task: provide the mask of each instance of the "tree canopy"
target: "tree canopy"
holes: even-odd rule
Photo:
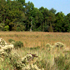
[[[54,32],[70,32],[70,14],[69,12],[66,16],[63,12],[55,12],[58,11],[53,8],[49,9],[48,8],[40,7],[39,9],[33,6],[35,5],[33,3],[29,1],[30,2],[25,3],[25,0],[0,0],[0,31],[31,31],[29,30],[35,31],[39,31]]]

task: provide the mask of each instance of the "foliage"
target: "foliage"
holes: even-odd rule
[[[57,42],[57,44],[56,42],[54,46],[57,47],[62,48],[66,46],[62,43],[60,42]]]
[[[15,40],[11,39],[7,40],[11,43],[16,41]]]
[[[30,29],[34,31],[39,31],[54,32],[70,32],[70,26],[69,22],[70,24],[70,18],[69,20],[70,16],[70,13],[69,13],[65,16],[63,12],[57,12],[56,14],[56,10],[53,8],[50,9],[50,10],[46,8],[42,7],[39,8],[39,9],[33,6],[35,5],[33,3],[29,1],[30,2],[25,3],[25,0],[12,0],[14,1],[10,0],[0,0],[0,18],[1,16],[0,21],[0,31],[30,31]]]
[[[0,31],[4,31],[5,24],[4,23],[0,23]]]
[[[51,44],[47,43],[46,46],[46,48],[51,48],[53,46]]]
[[[48,29],[49,32],[53,32],[53,28],[51,23]]]
[[[69,64],[70,66],[70,61],[68,62],[65,61],[69,60],[70,56],[68,59],[67,56],[62,56],[62,53],[61,55],[55,58],[55,62],[58,67],[59,70],[69,70],[70,68]]]
[[[14,43],[14,47],[17,49],[18,48],[22,48],[24,46],[22,42],[21,41],[17,41]]]
[[[13,45],[7,45],[9,44],[5,45],[5,46],[0,48],[0,69],[2,70],[6,69],[4,70],[69,70],[70,68],[70,50],[63,49],[65,50],[62,49],[57,51],[56,52],[56,48],[55,48],[52,50],[48,51],[47,48],[48,48],[50,44],[47,44],[45,49],[43,46],[44,50],[40,47],[41,48],[33,49],[27,49],[26,47],[24,51],[23,49],[25,48],[22,48],[14,49]],[[7,50],[10,49],[10,52],[5,51]]]
[[[9,31],[9,26],[7,25],[4,27],[4,31]]]

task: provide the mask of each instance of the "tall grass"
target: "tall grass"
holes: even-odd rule
[[[59,48],[55,48],[53,51],[53,47],[51,50],[48,50],[46,46],[46,48],[35,48],[37,49],[33,48],[35,49],[31,48],[33,49],[29,48],[27,48],[23,47],[25,48],[14,49],[13,48],[12,53],[16,53],[14,52],[18,53],[14,55],[13,59],[14,58],[13,60],[11,56],[12,61],[10,61],[10,60],[7,56],[4,61],[1,62],[0,60],[0,66],[1,64],[0,68],[1,70],[5,69],[6,70],[14,70],[15,68],[15,63],[18,57],[17,58],[17,54],[19,55],[19,58],[21,58],[25,56],[29,53],[34,54],[36,54],[38,57],[34,59],[31,63],[33,63],[37,65],[40,69],[44,68],[44,70],[69,70],[70,68],[70,51],[68,51],[64,49],[63,49],[58,50],[58,49]],[[58,51],[56,51],[57,49]]]
[[[17,69],[16,68],[16,64],[18,60],[17,58],[21,59],[21,58],[26,56],[29,52],[31,54],[35,54],[39,57],[35,58],[31,63],[30,61],[30,65],[32,62],[35,66],[35,63],[38,67],[39,68],[41,69],[44,68],[44,70],[70,70],[70,49],[69,51],[70,47],[69,48],[70,44],[69,41],[70,43],[69,37],[70,39],[70,33],[54,33],[38,32],[1,32],[0,37],[4,39],[8,42],[9,39],[12,39],[16,41],[22,41],[24,45],[25,46],[17,49],[14,49],[10,52],[13,53],[17,53],[17,54],[4,58],[4,60],[2,61],[0,61],[0,69],[3,70],[19,70]],[[20,65],[17,65],[21,67],[21,62]],[[60,44],[58,43],[63,42]],[[20,70],[22,68],[18,69]],[[11,57],[12,59],[9,58]],[[63,47],[65,48],[62,48]]]

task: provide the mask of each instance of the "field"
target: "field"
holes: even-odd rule
[[[48,43],[53,44],[57,42],[61,42],[65,44],[66,46],[66,47],[70,48],[70,33],[52,33],[48,32],[50,33],[46,32],[0,32],[0,37],[4,39],[8,42],[8,39],[14,39],[16,41],[22,41],[25,47],[35,47],[39,46],[43,47]]]
[[[7,40],[12,39],[16,41],[20,41],[23,42],[24,46],[22,48],[14,49],[10,52],[14,54],[16,51],[16,55],[12,56],[11,55],[12,54],[8,54],[8,57],[4,58],[3,56],[4,60],[5,61],[0,61],[0,66],[1,64],[0,69],[3,70],[70,70],[70,33],[61,33],[45,32],[0,32],[0,38],[2,38],[9,43],[9,41]],[[33,68],[29,69],[20,69],[22,65],[22,64],[19,63],[18,68],[15,64],[17,63],[17,55],[18,54],[19,56],[19,58],[21,58],[27,55],[28,54],[35,54],[39,57],[35,57],[31,62],[29,61],[30,62],[26,62],[26,64],[33,64],[32,66],[32,68],[34,64],[36,67],[36,69],[31,69]],[[55,46],[55,42],[56,44],[57,42],[61,42],[60,47]],[[10,61],[9,57],[11,56],[12,59],[12,61]],[[39,69],[37,69],[37,68],[38,65],[38,68],[41,68]]]

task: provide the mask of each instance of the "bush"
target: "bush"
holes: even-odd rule
[[[23,23],[17,22],[16,21],[16,25],[15,23],[13,29],[16,31],[24,31],[25,29],[25,27]]]
[[[55,46],[56,47],[62,48],[66,45],[62,44],[64,43],[59,42],[55,43],[54,47]]]
[[[54,48],[51,44],[47,43],[46,45],[46,49],[49,51]]]
[[[9,31],[9,26],[7,25],[4,27],[4,31]]]
[[[16,41],[15,40],[11,39],[7,40],[11,43]]]
[[[12,52],[14,53],[12,53],[9,55],[10,63],[16,70],[21,70],[22,69],[22,65],[21,61],[18,60],[20,60],[20,56],[16,53]]]
[[[3,48],[5,45],[5,41],[3,39],[0,41],[0,44]]]
[[[51,48],[52,46],[52,44],[51,46],[48,42],[46,45],[47,48]]]
[[[22,42],[20,41],[16,41],[14,44],[14,48],[17,48],[15,49],[20,48],[24,46]]]

